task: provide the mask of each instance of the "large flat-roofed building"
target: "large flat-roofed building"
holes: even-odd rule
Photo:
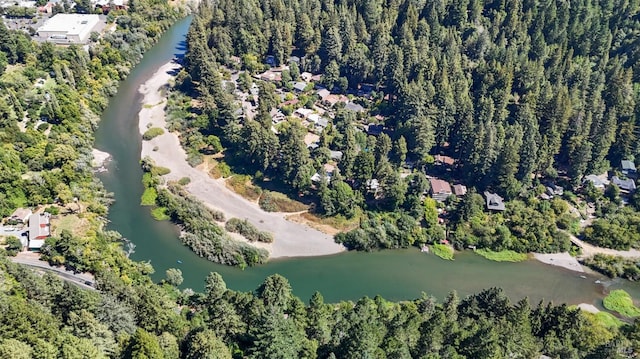
[[[39,37],[43,40],[60,44],[82,44],[87,42],[92,31],[98,24],[100,20],[98,15],[92,14],[57,14],[49,19],[43,26],[39,28],[37,32]]]

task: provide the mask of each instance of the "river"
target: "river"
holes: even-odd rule
[[[640,285],[622,280],[608,280],[599,274],[586,274],[584,279],[578,273],[532,261],[520,263],[498,263],[489,261],[470,252],[456,254],[456,261],[446,261],[414,249],[388,251],[369,253],[345,253],[326,257],[282,259],[264,265],[243,270],[212,263],[198,257],[180,243],[176,227],[167,222],[156,222],[150,215],[150,208],[138,205],[143,191],[141,182],[142,172],[139,165],[141,139],[138,130],[138,113],[141,107],[138,89],[157,69],[175,56],[181,56],[185,50],[185,37],[191,18],[185,18],[171,27],[154,47],[147,52],[141,62],[120,85],[118,94],[111,99],[96,134],[96,148],[111,153],[112,159],[107,165],[108,171],[99,175],[109,192],[114,192],[115,204],[110,208],[108,229],[116,230],[137,245],[131,259],[151,262],[156,271],[152,278],[160,281],[168,268],[180,268],[184,278],[183,286],[202,291],[207,273],[218,271],[231,289],[247,291],[255,289],[269,275],[278,273],[288,278],[295,294],[307,301],[316,289],[321,292],[327,301],[354,300],[365,295],[370,296],[380,295],[391,300],[413,299],[419,297],[423,292],[441,299],[454,289],[462,296],[490,287],[502,287],[514,301],[527,295],[533,303],[542,300],[575,304],[583,302],[599,305],[606,286],[614,289],[623,288],[636,298],[640,298]],[[602,280],[604,284],[598,284],[595,280]]]

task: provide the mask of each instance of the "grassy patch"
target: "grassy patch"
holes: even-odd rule
[[[209,171],[209,173],[212,177],[216,179],[221,178],[226,178],[231,176],[231,170],[229,166],[225,163],[212,160],[212,162],[215,162],[213,166]]]
[[[616,312],[626,317],[630,318],[640,316],[640,309],[634,305],[631,297],[626,291],[622,290],[615,290],[610,292],[608,296],[604,298],[603,303],[604,307],[609,310]]]
[[[327,226],[333,228],[339,232],[344,231],[348,231],[354,229],[358,227],[360,222],[360,218],[362,214],[362,210],[358,210],[356,214],[353,218],[348,219],[342,215],[338,215],[329,217],[320,217],[312,213],[306,212],[300,215],[303,219],[321,226]]]
[[[446,245],[442,244],[433,244],[431,247],[431,251],[437,256],[443,259],[448,260],[453,260],[454,258],[454,253],[452,248]]]
[[[158,176],[162,176],[170,173],[171,171],[170,169],[165,167],[159,166],[154,166],[151,170],[152,175]]]
[[[157,127],[151,127],[153,128],[149,128],[142,136],[143,140],[144,140],[148,141],[154,138],[163,134],[164,134],[164,129]]]
[[[485,258],[493,261],[502,262],[519,262],[527,260],[528,255],[524,253],[520,253],[510,250],[505,250],[496,252],[488,249],[479,249],[474,252]]]
[[[63,230],[67,230],[71,232],[74,236],[84,236],[92,227],[92,225],[88,218],[78,216],[77,214],[72,214],[68,215],[61,215],[53,217],[51,220],[52,236],[59,236]]]
[[[291,199],[282,193],[269,191],[264,191],[260,197],[259,202],[260,207],[265,211],[270,212],[298,212],[307,210],[308,206],[298,201]]]
[[[156,188],[152,187],[146,187],[144,191],[141,198],[141,203],[139,203],[143,206],[150,206],[155,205],[157,196],[157,192]]]
[[[163,207],[155,207],[151,212],[152,217],[156,220],[161,221],[165,220],[169,220],[170,218],[167,214],[167,208]]]
[[[226,180],[227,187],[231,189],[238,194],[247,199],[253,201],[257,201],[262,193],[262,190],[251,183],[251,177],[247,175],[236,175]]]

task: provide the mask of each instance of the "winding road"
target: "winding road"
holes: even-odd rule
[[[37,254],[30,252],[20,252],[16,257],[8,257],[12,262],[28,266],[33,268],[36,270],[41,270],[49,272],[57,276],[61,279],[76,285],[84,289],[93,290],[97,290],[94,288],[95,280],[92,274],[86,273],[75,273],[60,267],[54,267],[45,262],[40,260]]]

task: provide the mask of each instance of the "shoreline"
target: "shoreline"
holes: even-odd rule
[[[333,237],[307,226],[287,220],[283,213],[270,213],[262,211],[257,204],[248,201],[226,187],[223,180],[211,178],[208,174],[190,166],[186,160],[186,154],[179,141],[178,134],[167,132],[164,107],[166,103],[166,95],[162,94],[162,90],[173,77],[172,73],[180,69],[180,65],[170,62],[162,66],[146,81],[139,87],[139,92],[142,96],[138,122],[139,131],[141,135],[150,127],[159,127],[164,129],[165,133],[148,141],[142,141],[140,158],[147,156],[153,159],[158,166],[169,168],[171,172],[162,178],[175,181],[188,176],[192,181],[183,188],[207,206],[223,212],[226,219],[235,218],[245,219],[261,230],[274,234],[273,244],[255,246],[269,250],[270,258],[304,257],[321,256],[335,254],[345,251],[345,247],[334,242]]]
[[[564,252],[560,253],[549,253],[545,254],[539,253],[532,253],[534,258],[535,259],[543,263],[548,265],[557,266],[577,272],[584,273],[585,271],[581,264],[580,264],[576,258],[571,256],[568,252]]]

